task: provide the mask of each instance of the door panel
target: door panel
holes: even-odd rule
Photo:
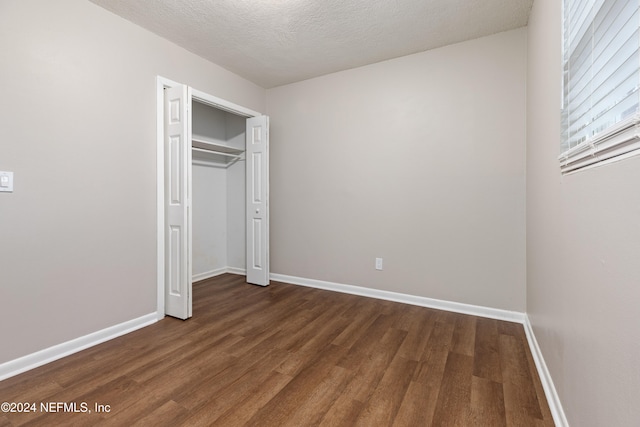
[[[252,233],[254,238],[253,245],[253,253],[250,262],[254,269],[263,269],[262,244],[262,219],[253,218],[253,226]]]
[[[247,119],[246,136],[246,174],[247,224],[246,279],[248,283],[265,286],[269,284],[269,230],[268,191],[269,187],[268,174],[268,116],[258,116]]]
[[[180,243],[182,237],[182,227],[178,226],[169,226],[168,266],[169,270],[167,275],[169,280],[169,294],[172,296],[179,297],[182,289],[180,288],[182,272],[181,261],[184,257],[181,253],[182,247]]]
[[[189,108],[190,100],[189,88],[183,85],[165,89],[165,118],[164,122],[165,142],[165,301],[165,314],[183,319],[191,317],[191,281],[190,252],[191,248],[190,227],[190,200],[189,187],[191,156],[191,145]]]

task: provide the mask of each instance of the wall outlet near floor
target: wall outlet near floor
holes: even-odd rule
[[[383,270],[383,259],[381,258],[376,258],[375,261],[375,266],[376,270]]]

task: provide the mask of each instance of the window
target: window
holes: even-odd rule
[[[564,0],[564,31],[562,141],[560,160],[562,172],[567,173],[601,162],[621,159],[640,153],[640,0]]]

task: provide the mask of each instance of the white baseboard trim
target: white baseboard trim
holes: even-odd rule
[[[227,273],[235,274],[240,275],[246,275],[246,270],[244,269],[233,267],[223,267],[221,268],[193,275],[192,278],[192,282],[195,282],[204,280],[218,276]]]
[[[465,314],[519,323],[523,324],[525,319],[524,313],[467,304],[435,299],[388,291],[374,289],[357,286],[317,280],[272,273],[270,276],[271,280],[304,286],[350,294],[397,302]]]
[[[226,270],[227,273],[239,275],[245,275],[246,277],[246,269],[242,268],[231,267],[227,267]]]
[[[557,427],[568,427],[569,425],[563,409],[557,392],[541,351],[538,344],[530,322],[528,316],[525,315],[524,327],[526,335],[535,364],[547,399],[554,422]]]
[[[220,268],[205,272],[196,274],[195,273],[192,277],[192,282],[195,282],[211,278],[223,274],[227,272],[227,267],[224,267]]]
[[[85,349],[134,331],[157,322],[158,316],[155,312],[104,329],[39,351],[4,363],[0,364],[0,381],[62,358]]]

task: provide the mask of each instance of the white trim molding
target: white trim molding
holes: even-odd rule
[[[218,276],[228,272],[228,268],[227,267],[223,267],[217,269],[201,273],[195,274],[192,277],[192,282],[195,282],[194,283],[198,281],[204,280]]]
[[[226,270],[226,272],[231,274],[242,275],[246,276],[246,269],[242,268],[232,267],[227,267]]]
[[[538,344],[530,322],[528,316],[525,315],[524,327],[527,339],[544,391],[554,422],[557,427],[568,427],[569,425],[560,401],[559,396],[555,387],[551,376],[546,365],[544,358]]]
[[[226,266],[228,267],[223,267],[213,270],[206,272],[192,275],[192,282],[196,283],[195,282],[211,278],[227,273],[239,275],[246,275],[246,270],[241,268],[232,267]]]
[[[134,331],[157,322],[157,316],[155,312],[101,330],[36,352],[4,363],[0,365],[0,381],[46,364],[78,352],[88,348]]]
[[[273,273],[269,276],[272,280],[282,282],[321,289],[362,296],[431,308],[464,314],[466,314],[523,324],[525,319],[524,313],[493,308],[435,299],[424,297],[357,286],[304,278]]]

